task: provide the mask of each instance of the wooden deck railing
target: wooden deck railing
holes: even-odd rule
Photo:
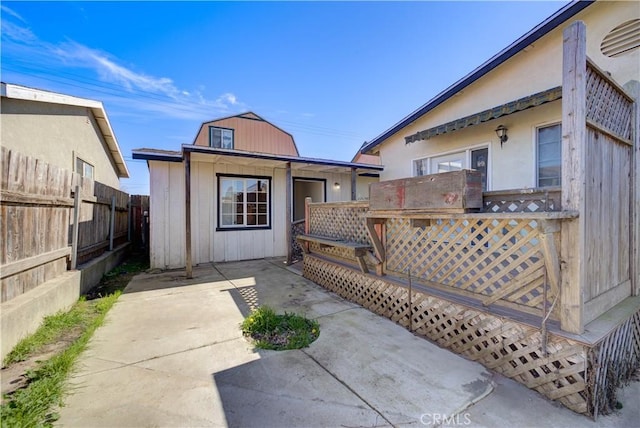
[[[309,234],[371,245],[374,249],[369,260],[381,262],[381,273],[402,277],[410,276],[414,280],[464,296],[473,297],[487,306],[495,303],[527,313],[558,320],[561,309],[559,276],[560,264],[559,245],[562,219],[575,217],[576,213],[554,212],[469,213],[463,214],[378,212],[369,210],[366,202],[329,203],[309,203]],[[353,257],[344,249],[310,244],[312,252],[354,263]],[[522,193],[510,192],[515,196]]]

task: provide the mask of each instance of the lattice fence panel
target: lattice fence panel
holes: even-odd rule
[[[528,194],[524,194],[520,192],[515,192],[511,194],[507,194],[493,195],[486,193],[483,198],[483,212],[490,213],[527,212],[546,212],[561,211],[561,191],[544,191],[542,192],[533,192]]]
[[[310,234],[347,241],[365,244],[369,244],[369,240],[366,228],[366,221],[364,216],[368,210],[368,202],[343,202],[341,203],[334,203],[312,204],[309,211],[310,221]],[[351,261],[355,261],[348,249],[337,247],[323,247],[317,244],[313,243],[309,246],[313,252],[326,254],[335,257]]]
[[[311,204],[309,213],[310,221],[310,234],[339,239],[364,244],[368,244],[369,240],[366,228],[366,222],[364,216],[368,209],[368,202],[349,202],[345,203]]]
[[[302,260],[302,256],[303,252],[302,248],[298,242],[296,237],[305,233],[305,221],[295,222],[291,224],[292,231],[291,232],[291,240],[290,244],[292,249],[292,259],[295,261]]]
[[[414,277],[438,283],[484,296],[498,295],[501,299],[542,311],[544,305],[545,267],[535,220],[502,219],[498,217],[491,220],[467,218],[433,220],[431,226],[413,227],[407,219],[389,219],[386,224],[387,256],[387,271],[402,274],[410,273]],[[547,308],[551,305],[559,290],[549,287],[547,291]]]
[[[503,374],[580,413],[588,412],[585,373],[587,369],[587,352],[584,346],[571,340],[550,335],[547,341],[547,353],[543,352],[540,330],[520,323],[414,291],[409,306],[409,293],[405,287],[312,256],[306,255],[304,261],[304,276],[347,299],[357,303],[373,312],[391,319],[414,332]]]
[[[591,348],[589,354],[590,365],[595,368],[591,373],[588,390],[591,398],[592,407],[590,411],[596,418],[599,413],[607,414],[614,410],[617,400],[617,388],[630,380],[635,372],[640,369],[640,311],[638,311],[595,347]]]
[[[633,104],[625,97],[620,92],[620,91],[591,66],[587,66],[587,87],[586,112],[587,118],[618,135],[623,138],[632,139],[632,118]]]

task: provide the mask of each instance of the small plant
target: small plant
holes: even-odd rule
[[[307,347],[318,338],[320,331],[318,322],[314,320],[310,320],[300,315],[286,313],[283,315],[276,314],[274,310],[267,306],[261,306],[250,314],[242,323],[241,328],[244,335],[252,338],[255,342],[255,346],[260,349],[280,350],[297,349]]]

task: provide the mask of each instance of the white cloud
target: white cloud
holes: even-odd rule
[[[5,5],[1,5],[0,8],[2,12],[10,15],[17,19],[26,24],[27,23],[25,19],[20,15]]]
[[[57,68],[72,69],[82,68],[92,70],[102,82],[117,86],[116,90],[122,90],[122,95],[103,96],[104,86],[100,86],[101,93],[99,97],[103,102],[110,98],[113,103],[121,104],[127,109],[135,109],[143,112],[160,114],[165,116],[186,119],[196,119],[211,118],[222,113],[226,114],[231,110],[240,110],[246,106],[233,93],[227,92],[220,95],[214,100],[209,99],[202,94],[201,90],[191,91],[178,87],[171,78],[154,76],[123,65],[118,59],[106,52],[92,48],[71,40],[54,44],[42,41],[28,29],[10,22],[2,20],[3,51],[9,56],[15,54],[17,58],[28,57],[36,61],[38,67],[50,70]],[[91,84],[87,84],[87,89],[91,90]],[[16,18],[21,19],[15,12]]]

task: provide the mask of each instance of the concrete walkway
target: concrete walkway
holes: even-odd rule
[[[71,382],[72,391],[60,413],[59,426],[151,427],[164,426],[301,427],[440,426],[444,416],[459,415],[444,425],[483,426],[596,426],[590,420],[552,403],[507,379],[496,377],[479,365],[455,355],[356,305],[342,299],[286,269],[281,260],[261,260],[201,266],[194,269],[194,279],[187,281],[183,271],[138,275],[130,284],[108,315],[106,325],[97,331]],[[320,321],[321,335],[308,349],[290,351],[256,351],[240,333],[239,324],[252,308],[265,303],[280,311],[301,313]],[[599,419],[597,426],[630,426],[639,420],[633,414]]]

